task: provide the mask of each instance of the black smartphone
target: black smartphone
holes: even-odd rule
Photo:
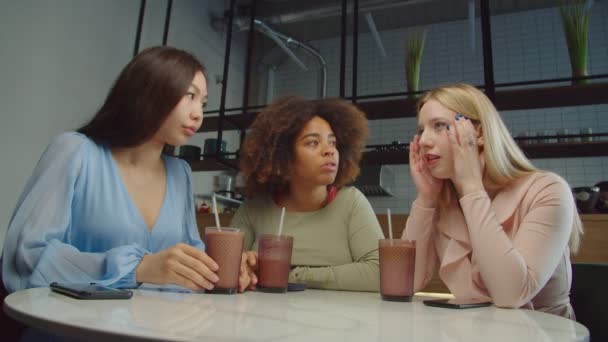
[[[128,299],[132,297],[133,293],[132,291],[128,290],[115,289],[110,287],[99,285],[94,283],[86,284],[63,284],[54,282],[50,284],[50,288],[54,291],[78,299]]]
[[[440,299],[436,300],[424,300],[423,303],[428,306],[456,309],[461,309],[474,308],[491,306],[493,304],[490,302],[462,302],[452,299]]]
[[[304,291],[306,288],[307,287],[306,284],[302,283],[288,283],[287,291],[290,292]]]

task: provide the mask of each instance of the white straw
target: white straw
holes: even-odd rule
[[[220,224],[219,216],[217,206],[216,197],[214,193],[212,196],[212,198],[213,210],[215,218],[216,226],[217,227],[219,231],[221,231]]]
[[[281,236],[284,220],[285,212],[285,207],[282,207],[280,220],[279,225],[278,232],[278,236]]]
[[[391,208],[387,209],[388,228],[389,235],[389,239],[393,240],[392,228],[391,213],[390,209]]]

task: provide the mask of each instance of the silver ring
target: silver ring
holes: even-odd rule
[[[469,136],[468,143],[470,146],[475,146],[476,144],[476,139],[474,135],[470,135],[472,136]]]

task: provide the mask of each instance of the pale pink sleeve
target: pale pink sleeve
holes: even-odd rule
[[[546,284],[554,272],[566,249],[573,224],[574,205],[569,186],[560,178],[554,176],[549,181],[545,179],[532,185],[530,191],[536,194],[513,239],[509,238],[498,221],[492,208],[490,200],[486,192],[480,192],[469,194],[461,198],[460,202],[468,227],[473,251],[480,269],[481,276],[495,304],[500,307],[519,307],[530,301]]]
[[[425,208],[417,204],[415,200],[412,205],[412,209],[408,218],[402,237],[404,239],[415,241],[416,249],[415,274],[414,281],[414,291],[422,290],[426,286],[433,276],[437,265],[437,257],[434,246],[433,239],[435,229],[434,224],[435,208]]]

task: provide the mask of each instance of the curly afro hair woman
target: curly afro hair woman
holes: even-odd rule
[[[299,96],[284,96],[274,102],[258,115],[249,130],[241,148],[240,157],[240,167],[246,182],[246,191],[249,196],[253,196],[264,193],[281,194],[288,191],[290,169],[294,156],[294,146],[295,140],[302,128],[311,120],[316,117],[320,117],[329,124],[336,137],[336,146],[340,157],[337,175],[332,185],[339,188],[354,181],[359,173],[359,166],[368,132],[367,120],[364,113],[348,101],[337,98],[314,100],[307,100]]]

